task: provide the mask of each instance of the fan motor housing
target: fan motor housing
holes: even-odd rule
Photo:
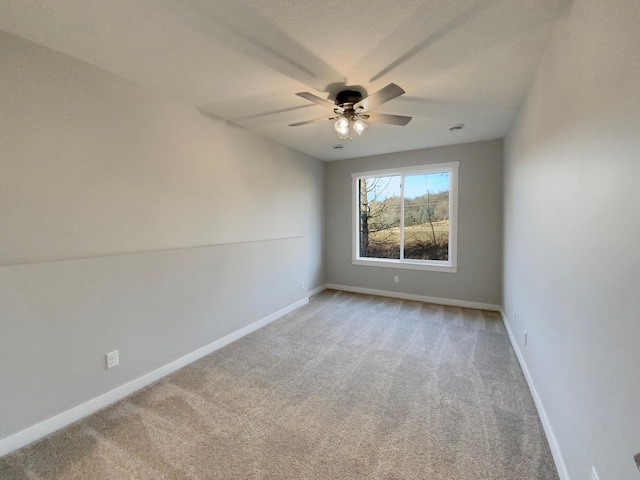
[[[335,100],[335,105],[341,106],[344,104],[350,104],[352,105],[362,100],[362,95],[360,92],[352,90],[345,90],[338,93]]]

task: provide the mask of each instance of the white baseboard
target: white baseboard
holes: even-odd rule
[[[213,352],[274,321],[309,302],[307,297],[213,342],[136,379],[66,411],[10,436],[0,440],[0,457],[29,444],[93,413],[135,392],[171,373]]]
[[[534,383],[523,355],[516,340],[512,330],[504,312],[501,307],[500,313],[511,343],[521,367],[534,401],[556,466],[560,480],[570,480],[569,474],[548,416]]]
[[[419,301],[443,305],[494,311],[500,311],[500,306],[498,305],[475,302],[460,300],[426,296],[381,290],[333,284],[327,284],[321,289],[331,289],[364,294],[383,296],[408,300]]]
[[[327,284],[323,284],[325,285],[322,285],[309,291],[308,292],[309,297],[313,296],[327,289]]]

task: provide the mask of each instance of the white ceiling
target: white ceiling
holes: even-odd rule
[[[0,28],[87,62],[178,99],[205,111],[325,161],[504,137],[514,117],[556,21],[568,10],[570,0],[227,0],[1,0],[0,5]],[[331,111],[294,95],[303,90],[331,100],[346,86],[358,86],[364,94],[371,94],[392,81],[406,90],[407,94],[378,107],[377,112],[414,116],[406,127],[372,124],[366,134],[350,142],[337,139],[330,121],[295,127],[287,124],[327,116]],[[467,127],[456,133],[449,133],[448,126],[463,122]],[[344,143],[344,150],[334,150],[331,146]]]

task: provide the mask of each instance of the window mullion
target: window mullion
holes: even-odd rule
[[[403,175],[401,176],[400,195],[400,247],[399,245],[400,251],[400,261],[404,261],[404,200],[404,194],[405,176]]]

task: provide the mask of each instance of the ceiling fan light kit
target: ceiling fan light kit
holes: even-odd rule
[[[340,139],[351,139],[351,130],[355,131],[358,135],[362,135],[368,128],[368,126],[364,121],[359,118],[354,119],[352,118],[350,119],[345,116],[340,116],[334,124],[334,128],[337,134]]]
[[[361,135],[367,131],[368,127],[368,126],[362,119],[358,118],[352,123],[352,127],[355,132],[359,135]]]
[[[300,92],[295,94],[322,106],[331,107],[336,116],[294,123],[288,126],[299,126],[326,120],[335,120],[334,129],[340,139],[352,139],[351,132],[355,131],[359,136],[367,131],[368,125],[365,121],[404,126],[409,123],[412,117],[399,115],[370,113],[370,110],[405,93],[404,89],[392,83],[371,95],[363,98],[360,92],[353,90],[346,90],[339,92],[334,103],[308,92]]]
[[[340,116],[334,124],[334,128],[339,138],[346,139],[350,138],[350,120],[344,116]]]

